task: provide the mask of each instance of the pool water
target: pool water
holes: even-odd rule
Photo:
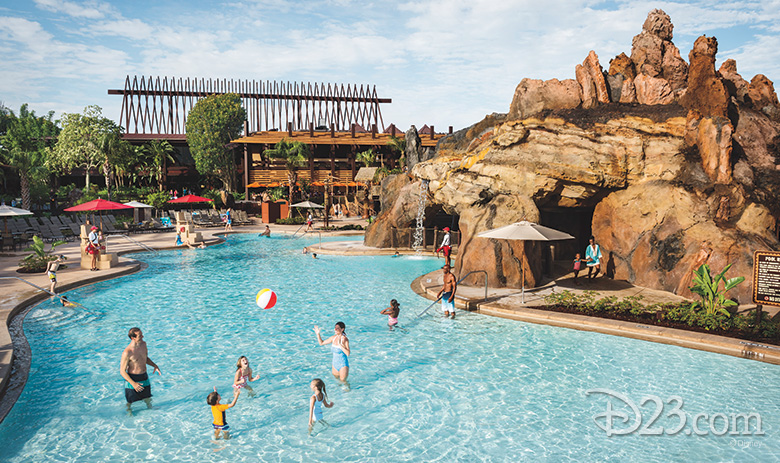
[[[33,352],[30,376],[22,396],[0,427],[0,462],[52,461],[447,461],[775,461],[780,459],[780,367],[737,358],[599,334],[522,323],[459,311],[456,321],[428,315],[418,320],[416,315],[430,303],[409,290],[411,279],[440,267],[442,260],[381,257],[312,256],[300,253],[312,241],[233,234],[225,244],[202,250],[183,250],[138,254],[149,267],[135,274],[67,293],[86,308],[63,308],[48,300],[30,311],[23,324]],[[133,415],[126,414],[119,362],[131,326],[142,328],[152,358],[164,373],[153,377],[154,410],[136,402]],[[243,395],[227,414],[232,440],[212,441],[211,413],[205,399],[215,385],[228,401],[238,356],[246,355],[260,379],[252,384],[257,396]],[[330,348],[318,346],[312,327],[318,323],[329,336],[336,321],[345,321],[350,341],[350,390],[343,389],[330,374]],[[639,405],[646,395],[660,398],[662,415],[647,428],[657,408],[652,401],[640,406],[644,426],[632,434],[606,436],[608,403],[619,412],[631,411],[625,403],[591,389],[613,390]],[[712,429],[721,429],[723,416],[738,413],[759,413],[763,435],[690,434],[692,417],[698,413],[719,414]],[[324,378],[334,408],[323,410],[330,427],[306,432],[311,379]],[[401,303],[400,328],[390,332],[380,312],[394,297]],[[277,291],[278,304],[264,311],[255,306],[255,293],[266,287]],[[675,395],[688,418],[684,431],[668,434],[677,423]],[[620,418],[613,418],[611,430],[629,428]],[[642,435],[650,428],[665,428],[667,435]],[[709,429],[708,420],[701,419],[698,428]]]

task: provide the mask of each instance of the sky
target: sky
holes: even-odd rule
[[[80,112],[88,105],[99,105],[104,115],[118,122],[122,96],[106,94],[108,89],[122,89],[127,75],[268,80],[375,85],[379,97],[393,100],[380,108],[386,126],[392,122],[404,130],[410,126],[434,125],[438,131],[468,127],[492,112],[507,112],[516,86],[523,79],[574,79],[574,68],[594,49],[606,70],[610,59],[622,52],[630,55],[632,38],[639,33],[649,10],[660,7],[673,19],[675,44],[686,60],[693,43],[699,35],[716,36],[719,42],[718,65],[727,58],[736,59],[739,73],[748,80],[760,72],[776,83],[780,77],[780,0],[721,2],[706,1],[486,0],[353,1],[349,0],[186,0],[120,0],[0,0],[0,102],[15,111],[25,102],[40,115],[53,109],[56,119],[66,112]]]

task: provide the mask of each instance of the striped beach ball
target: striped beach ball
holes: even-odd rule
[[[267,288],[263,289],[257,293],[256,300],[257,305],[262,309],[269,309],[273,307],[276,303],[277,299],[275,292]]]

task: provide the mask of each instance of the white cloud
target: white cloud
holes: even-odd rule
[[[114,10],[109,4],[98,2],[89,2],[81,3],[57,0],[33,0],[38,8],[56,13],[63,13],[74,18],[97,19],[102,18]]]

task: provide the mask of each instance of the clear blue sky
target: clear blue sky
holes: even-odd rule
[[[596,51],[604,68],[620,51],[630,55],[632,37],[639,33],[647,13],[655,7],[667,11],[674,24],[674,41],[685,59],[695,38],[703,34],[719,38],[718,66],[726,58],[736,58],[739,72],[748,80],[760,72],[776,82],[780,79],[780,1],[713,2],[709,1],[671,2],[568,0],[422,0],[409,2],[333,0],[144,1],[0,0],[0,102],[15,110],[24,102],[38,112],[79,112],[90,103],[101,106],[105,115],[117,120],[122,97],[106,95],[109,88],[121,88],[126,75],[144,75],[369,84],[376,85],[379,96],[394,100],[382,108],[385,124],[394,122],[404,130],[410,125],[434,124],[438,130],[467,127],[491,112],[507,112],[515,88],[522,78],[574,78],[574,65],[581,63],[591,49]]]

